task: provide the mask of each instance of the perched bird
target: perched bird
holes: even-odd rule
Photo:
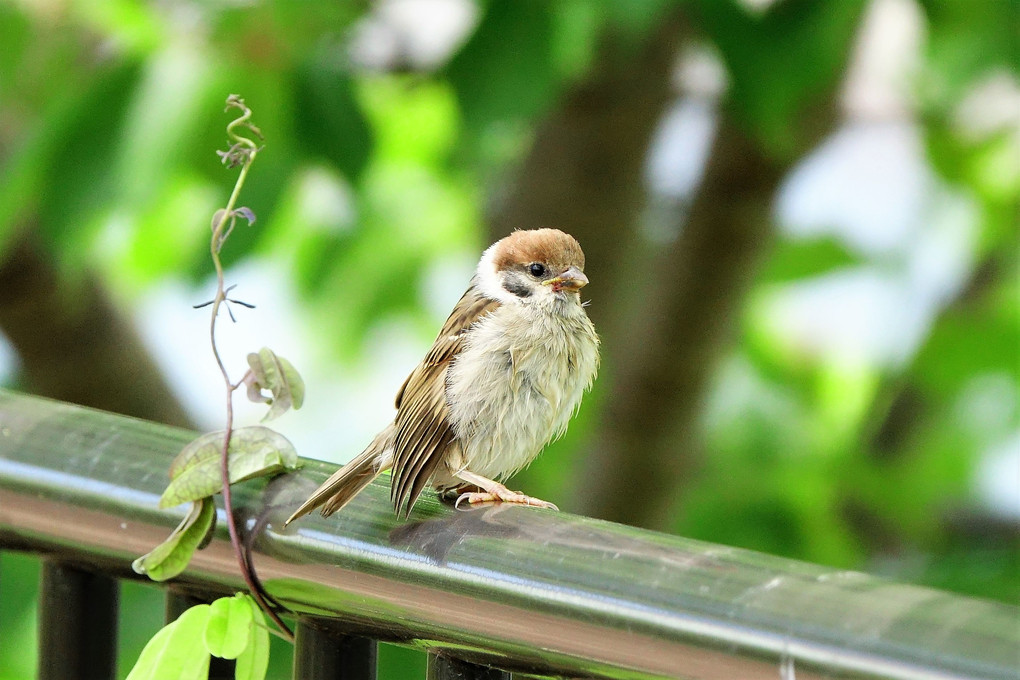
[[[288,520],[287,524],[321,506],[324,517],[340,509],[382,472],[392,467],[391,499],[398,513],[407,514],[429,481],[442,494],[460,493],[456,504],[495,501],[554,508],[553,504],[510,490],[499,481],[528,465],[549,442],[562,434],[599,368],[598,338],[578,293],[589,281],[583,272],[585,256],[575,238],[557,229],[517,230],[485,250],[468,288],[445,323],[426,357],[412,372],[396,394],[396,417],[363,451],[324,482]]]

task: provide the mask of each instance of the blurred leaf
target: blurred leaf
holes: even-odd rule
[[[951,538],[935,559],[930,557],[922,564],[905,564],[903,571],[908,573],[911,581],[932,588],[960,593],[971,596],[997,600],[1015,605],[1020,599],[1020,581],[1015,577],[1020,569],[1020,554],[1014,530],[1012,535],[1006,538],[978,540],[971,539],[970,543],[957,537]]]
[[[567,79],[578,78],[586,72],[591,65],[595,54],[598,38],[607,20],[606,11],[607,4],[590,0],[560,0],[557,11],[553,13],[554,28],[551,49],[552,58],[560,75]],[[641,3],[641,7],[653,3]]]
[[[689,497],[676,529],[685,536],[768,553],[846,567],[858,564],[859,556],[834,511],[835,485],[831,472],[819,460],[787,459],[771,465],[751,462],[735,451],[723,454],[689,491]],[[741,466],[744,472],[738,476],[732,472]]]
[[[343,52],[339,45],[330,50],[319,49],[310,59],[298,66],[293,75],[296,141],[300,150],[309,157],[327,159],[354,182],[358,179],[368,162],[373,146],[371,131],[355,96],[354,83],[348,68],[342,64]]]
[[[447,75],[457,94],[466,127],[475,133],[482,132],[491,122],[531,118],[544,109],[554,96],[556,75],[552,53],[552,21],[548,7],[541,3],[496,0],[490,3],[476,31],[448,65]]]
[[[6,98],[13,97],[13,92],[17,68],[23,63],[23,59],[28,50],[32,35],[32,27],[24,13],[16,11],[12,6],[3,3],[0,7],[0,44],[4,44],[4,49],[0,51],[0,96]]]
[[[299,291],[303,296],[311,296],[322,290],[325,281],[344,252],[350,245],[350,235],[318,231],[299,239],[295,246],[295,263],[294,278]]]
[[[107,247],[100,253],[109,280],[122,280],[124,290],[138,289],[150,284],[156,279],[189,271],[199,263],[210,268],[208,220],[203,219],[215,210],[222,197],[210,183],[191,171],[187,174],[168,177],[159,188],[159,193],[136,215],[126,243],[121,248]]]
[[[447,83],[423,81],[406,76],[395,75],[374,78],[359,83],[358,94],[376,136],[375,162],[401,162],[433,167],[445,162],[457,139],[458,113],[455,92]]]
[[[998,135],[988,141],[976,150],[970,169],[973,177],[973,185],[977,187],[993,202],[1010,203],[1017,207],[1016,200],[1020,193],[1020,153],[1018,153],[1018,130],[1011,134],[1007,133]]]
[[[269,2],[241,4],[228,3],[214,6],[214,11],[204,17],[216,33],[209,40],[228,46],[226,56],[235,60],[257,74],[265,73],[265,67],[295,62],[317,47],[319,38],[333,40],[347,30],[351,23],[365,12],[365,2]]]
[[[718,49],[726,65],[730,82],[729,101],[731,108],[768,148],[784,156],[796,155],[803,152],[801,140],[812,131],[812,107],[827,101],[844,72],[864,4],[863,0],[832,2],[824,0],[786,0],[772,4],[759,14],[732,0],[698,0],[702,23]]]
[[[938,318],[927,340],[917,354],[911,368],[911,373],[919,383],[937,394],[954,394],[972,377],[989,373],[1000,373],[1008,376],[1020,387],[1020,311],[1016,303],[1017,286],[1014,280],[1015,260],[1008,259],[999,275],[1004,278],[999,285],[985,292],[980,299],[963,301],[951,307]]]
[[[1017,204],[1020,197],[1020,156],[1017,152],[1017,136],[1020,132],[1006,128],[991,132],[979,139],[974,139],[961,135],[956,125],[947,120],[937,119],[933,116],[925,128],[928,157],[935,169],[944,179],[964,187],[978,198],[986,212],[984,228],[989,229],[988,218],[999,219],[1013,234],[1017,225]],[[988,211],[1005,211],[1001,218],[988,214]]]
[[[208,676],[210,657],[203,645],[204,630],[210,614],[210,605],[201,604],[189,608],[176,620],[167,625],[158,632],[145,647],[135,665],[127,676],[127,680],[205,680]]]
[[[44,170],[46,180],[39,184],[39,211],[43,233],[66,253],[79,257],[87,251],[86,245],[93,234],[99,212],[107,208],[113,195],[113,179],[111,174],[124,115],[141,74],[140,63],[128,62],[113,64],[90,80],[87,91],[65,109],[44,120],[31,153]],[[20,186],[19,191],[28,190],[28,186]]]
[[[166,540],[147,554],[135,560],[132,564],[132,569],[139,574],[146,575],[154,581],[161,582],[179,575],[187,566],[192,556],[212,530],[215,522],[215,503],[208,497],[193,502],[191,508],[181,523]]]
[[[934,96],[944,102],[958,100],[970,85],[997,68],[1017,73],[1020,68],[1020,6],[1012,0],[987,0],[962,3],[955,0],[919,0],[927,19],[926,63],[928,96]]]
[[[247,649],[251,640],[254,623],[251,601],[247,595],[239,593],[234,596],[220,598],[211,603],[209,616],[204,633],[204,645],[211,655],[226,659],[235,659]]]
[[[213,432],[204,435],[189,443],[174,460],[170,469],[171,481],[160,500],[159,507],[164,508],[210,496],[221,490],[220,461],[224,432]],[[260,425],[233,430],[231,438],[229,452],[230,484],[255,477],[271,475],[286,470],[294,470],[298,467],[297,455],[292,444],[282,435]]]
[[[594,2],[595,7],[603,16],[610,29],[615,33],[636,44],[653,30],[665,11],[675,8],[679,3],[675,0],[643,0],[639,2],[633,2],[629,0],[616,0],[610,2],[598,1]]]
[[[74,2],[74,11],[80,19],[98,33],[117,36],[123,47],[133,53],[145,52],[156,47],[166,39],[166,31],[161,13],[157,7],[131,0],[106,0],[102,2]]]
[[[757,278],[760,284],[780,284],[821,275],[837,269],[860,265],[863,261],[860,256],[850,251],[842,240],[830,237],[810,240],[794,239],[783,239],[772,251],[763,269]]]
[[[312,297],[321,290],[324,281],[356,236],[354,224],[358,217],[358,193],[335,169],[320,163],[303,167],[291,177],[281,197],[274,220],[261,228],[266,232],[259,247],[270,257],[291,262],[291,278],[301,296]]]
[[[0,53],[0,102],[4,107],[6,135],[19,132],[19,127],[33,124],[41,115],[75,101],[85,90],[95,72],[108,67],[108,63],[100,63],[84,58],[93,47],[93,36],[74,35],[64,22],[53,22],[46,14],[21,3],[0,3],[0,43],[5,47]],[[22,132],[33,132],[29,128]]]
[[[150,56],[145,62],[143,72],[118,131],[118,150],[113,166],[105,171],[114,178],[117,204],[122,211],[135,214],[144,210],[161,192],[162,188],[192,154],[192,141],[206,118],[216,117],[222,106],[209,107],[210,99],[222,99],[214,63],[206,52],[191,45],[171,45]]]
[[[270,640],[264,614],[253,599],[247,596],[242,597],[251,611],[252,623],[250,642],[244,650],[237,658],[235,668],[235,680],[262,680],[266,677],[270,651]]]
[[[328,337],[344,361],[354,359],[369,328],[396,313],[411,313],[423,319],[421,301],[410,292],[418,290],[424,268],[436,258],[460,257],[465,243],[471,243],[478,225],[476,187],[461,179],[402,161],[385,162],[381,160],[371,166],[363,181],[360,222],[331,263],[331,271],[317,291],[317,298],[328,305],[319,321],[323,337]],[[463,285],[467,284],[477,252],[473,250],[464,262]],[[426,335],[435,333],[434,319]],[[380,253],[385,253],[385,261],[380,264]],[[449,300],[450,308],[457,301]]]
[[[572,82],[582,77],[593,65],[600,40],[611,35],[617,47],[637,49],[662,19],[666,11],[675,10],[678,4],[675,0],[644,0],[637,2],[626,0],[559,0],[549,11],[552,23],[551,52],[557,75],[565,82]]]
[[[267,348],[263,348],[257,353],[250,353],[247,357],[251,379],[246,379],[249,399],[257,403],[265,402],[271,404],[269,412],[263,417],[263,421],[274,419],[291,408],[300,409],[303,403],[305,388],[302,378],[290,362]],[[272,395],[272,399],[266,399],[262,394],[262,390],[268,390]]]

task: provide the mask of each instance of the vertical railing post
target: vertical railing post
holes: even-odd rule
[[[508,672],[458,659],[442,654],[428,653],[427,680],[510,680],[512,674]]]
[[[206,603],[203,599],[197,597],[176,592],[172,590],[167,590],[165,602],[165,622],[169,623],[175,620],[185,611],[195,605]],[[208,676],[209,680],[232,680],[235,676],[235,661],[216,657],[211,657]]]
[[[375,640],[358,636],[349,636],[318,626],[308,620],[298,620],[295,633],[294,680],[375,680],[377,664],[377,644]]]
[[[119,597],[119,585],[113,578],[80,570],[57,562],[45,560],[42,567],[40,591],[39,614],[38,679],[43,680],[75,680],[86,676],[98,680],[115,678],[117,643],[117,620]]]

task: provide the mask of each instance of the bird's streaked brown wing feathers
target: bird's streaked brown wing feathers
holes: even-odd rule
[[[415,368],[399,390],[396,399],[397,414],[395,421],[396,431],[391,486],[391,498],[398,512],[408,513],[442,459],[444,453],[453,441],[454,435],[445,394],[446,373],[451,361],[462,350],[465,332],[478,320],[498,307],[499,303],[483,296],[473,284],[455,307],[423,361]]]

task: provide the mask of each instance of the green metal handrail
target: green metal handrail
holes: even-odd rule
[[[335,517],[309,516],[283,531],[282,520],[335,466],[306,460],[302,471],[269,482],[240,484],[235,499],[249,529],[255,564],[269,594],[299,614],[329,617],[351,632],[531,673],[614,678],[963,678],[1020,679],[1020,608],[888,581],[860,573],[828,568],[559,513],[503,505],[460,512],[430,499],[419,503],[406,522],[394,518],[385,484],[374,484]],[[0,390],[0,547],[35,550],[122,577],[133,577],[129,563],[161,541],[183,516],[183,509],[157,510],[169,462],[194,433]],[[198,553],[178,582],[206,593],[231,592],[243,586],[221,522],[212,544]]]

